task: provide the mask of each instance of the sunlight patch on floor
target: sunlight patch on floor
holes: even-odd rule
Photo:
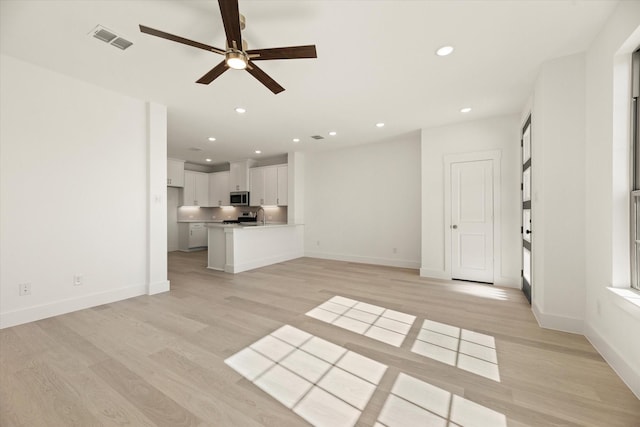
[[[355,424],[369,401],[387,368],[386,365],[360,355],[289,325],[285,325],[225,360],[225,363],[264,391],[313,425],[320,427],[349,427]]]
[[[503,289],[494,287],[490,285],[474,284],[456,284],[456,286],[451,287],[450,290],[456,292],[484,298],[497,300],[502,301],[509,301],[510,297],[509,293]]]
[[[306,315],[325,322],[394,346],[400,347],[415,320],[415,316],[359,301],[339,296],[335,296],[319,306],[309,311]]]
[[[414,344],[411,350],[413,352],[484,377],[500,382],[500,377],[494,337],[460,328],[450,325],[429,320],[425,320]]]
[[[380,414],[375,427],[435,426],[450,427],[458,426],[493,427],[507,427],[507,420],[505,415],[473,402],[435,386],[400,372]]]

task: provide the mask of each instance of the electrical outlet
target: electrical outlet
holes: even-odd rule
[[[22,283],[20,284],[19,285],[19,296],[22,296],[31,295],[31,284],[29,283]]]
[[[83,276],[80,274],[76,274],[75,276],[74,274],[73,282],[74,286],[78,286],[82,285],[83,281]]]
[[[397,252],[397,248],[394,247],[392,250],[395,255]]]
[[[317,246],[320,246],[320,242],[319,239],[317,242]]]

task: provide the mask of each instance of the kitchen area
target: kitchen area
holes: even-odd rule
[[[259,161],[251,159],[216,165],[212,167],[189,163],[179,159],[167,159],[167,223],[168,251],[208,251],[208,268],[231,273],[237,273],[303,256],[303,226],[288,219],[289,190],[289,166],[286,155]]]

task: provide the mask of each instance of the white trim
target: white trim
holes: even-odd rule
[[[332,253],[306,251],[304,255],[306,257],[323,259],[339,261],[359,263],[394,267],[416,269],[416,270],[420,269],[420,261],[413,261],[403,260],[384,258],[370,257],[355,255]]]
[[[0,314],[0,329],[18,325],[72,312],[122,300],[147,294],[147,285],[134,285],[103,292],[38,305],[3,313]]]
[[[540,327],[547,329],[549,329],[577,334],[583,334],[584,327],[584,323],[583,319],[567,317],[554,314],[545,313],[541,311],[535,302],[532,302],[532,311]]]
[[[502,276],[498,276],[500,277],[494,279],[494,286],[513,288],[521,290],[522,288],[522,284],[520,278],[511,278]]]
[[[234,274],[283,262],[303,257],[302,253],[296,251],[275,256],[263,258],[240,264],[232,265],[226,264],[224,268],[225,272]],[[211,269],[220,271],[216,267]]]
[[[156,294],[170,291],[170,281],[166,280],[158,282],[154,283],[149,283],[148,295],[154,295]]]
[[[426,278],[431,278],[447,280],[451,280],[451,275],[445,271],[440,270],[436,270],[424,268],[420,268],[420,276]]]
[[[607,290],[614,304],[623,309],[627,313],[640,321],[640,292],[630,288],[608,287]]]
[[[451,154],[443,156],[444,170],[444,250],[444,274],[447,276],[440,278],[452,279],[451,270],[451,231],[449,222],[451,217],[451,165],[455,163],[492,160],[493,176],[493,257],[494,261],[493,266],[493,283],[497,284],[496,274],[502,271],[501,266],[501,150],[488,150],[488,151],[464,153],[460,154]]]
[[[587,339],[592,345],[636,396],[640,400],[640,372],[637,372],[621,355],[622,353],[618,351],[589,323],[585,321],[584,328],[584,334]]]

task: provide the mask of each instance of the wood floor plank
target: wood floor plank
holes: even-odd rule
[[[197,426],[201,421],[173,400],[169,398],[136,374],[117,361],[111,359],[98,363],[90,368],[120,394],[125,397],[158,426],[176,427],[181,426]]]
[[[35,359],[28,366],[17,372],[15,376],[27,392],[23,400],[34,403],[42,415],[38,417],[38,423],[43,419],[47,425],[86,426],[98,426],[102,424],[81,403],[76,391],[68,387],[63,380],[45,363]]]

